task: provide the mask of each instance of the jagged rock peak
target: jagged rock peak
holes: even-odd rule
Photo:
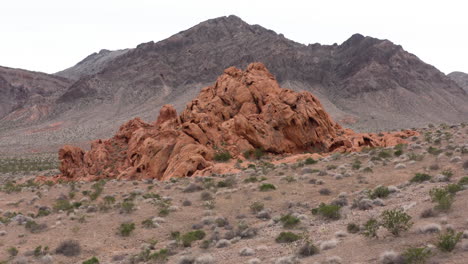
[[[214,162],[214,157],[220,153],[228,153],[235,158],[243,159],[242,153],[260,149],[272,155],[279,154],[297,154],[305,152],[318,152],[322,153],[356,151],[366,146],[389,146],[406,142],[401,138],[416,134],[410,131],[379,135],[371,134],[358,134],[335,123],[325,111],[318,99],[308,92],[295,92],[291,90],[280,88],[274,76],[260,63],[251,63],[245,71],[233,67],[227,68],[214,85],[204,88],[197,97],[188,104],[179,117],[174,108],[169,105],[162,107],[156,122],[149,124],[138,118],[132,120],[123,125],[115,136],[108,140],[98,140],[92,143],[91,150],[87,152],[73,146],[64,146],[59,153],[61,174],[56,179],[75,180],[94,180],[104,178],[135,179],[155,178],[165,180],[175,177],[187,177],[221,172],[231,169]]]

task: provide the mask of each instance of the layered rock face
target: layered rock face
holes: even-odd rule
[[[412,131],[378,134],[360,134],[343,128],[332,120],[316,97],[308,92],[297,93],[291,90],[280,88],[274,76],[260,63],[254,63],[249,65],[245,71],[232,67],[226,69],[213,86],[203,88],[198,97],[190,102],[179,116],[171,105],[164,105],[156,122],[149,124],[137,118],[125,123],[113,138],[104,141],[98,140],[92,143],[91,150],[87,152],[72,146],[64,146],[59,153],[62,174],[59,178],[73,180],[94,180],[104,178],[133,179],[155,178],[161,180],[166,180],[172,177],[187,177],[207,174],[213,172],[214,164],[213,159],[217,152],[229,152],[234,158],[242,158],[241,153],[258,148],[273,154],[295,154],[307,152],[317,152],[321,153],[357,151],[364,147],[389,146],[405,142],[404,138],[416,134]]]

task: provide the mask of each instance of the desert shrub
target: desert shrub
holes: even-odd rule
[[[45,223],[39,224],[32,220],[28,221],[27,221],[25,225],[26,230],[27,230],[32,233],[38,233],[44,231],[47,227],[47,225]]]
[[[81,248],[78,241],[72,240],[68,240],[60,243],[60,245],[55,249],[55,253],[58,254],[60,254],[69,257],[76,256],[80,254],[81,252]]]
[[[461,232],[455,233],[455,231],[451,229],[449,229],[443,234],[439,235],[438,239],[437,246],[441,251],[448,252],[452,252],[455,247],[457,243],[461,240],[463,233]]]
[[[289,176],[284,177],[284,180],[289,183],[294,182],[297,180],[293,177],[295,176],[287,175]]]
[[[169,250],[165,249],[160,249],[160,250],[155,252],[150,255],[149,254],[149,259],[157,263],[161,262],[165,262],[168,260],[169,254]]]
[[[398,156],[397,157],[402,155],[403,154],[403,150],[399,149],[394,152],[394,156]]]
[[[260,191],[265,192],[265,191],[276,190],[276,187],[272,184],[267,183],[263,183],[260,187]]]
[[[424,159],[424,155],[420,154],[419,155],[414,153],[409,153],[408,156],[410,160],[415,161],[422,161]]]
[[[431,176],[427,174],[423,173],[416,173],[414,177],[410,180],[410,182],[415,183],[421,183],[425,181],[427,181],[431,179]]]
[[[327,188],[323,188],[319,190],[319,193],[322,195],[330,195],[331,193],[331,191]]]
[[[43,248],[42,246],[38,246],[34,249],[33,254],[36,257],[43,256],[47,254],[49,249],[48,246],[46,246]]]
[[[454,198],[453,194],[449,192],[447,188],[434,188],[430,190],[430,195],[432,202],[438,203],[437,204],[435,208],[441,211],[446,211],[450,210],[454,200]]]
[[[436,216],[436,212],[431,208],[430,208],[423,210],[420,215],[421,218],[428,218]]]
[[[372,168],[368,167],[364,168],[362,171],[365,173],[372,173],[373,172]]]
[[[196,230],[183,234],[185,235],[180,236],[180,239],[184,247],[190,247],[193,241],[202,240],[206,235],[206,233],[204,231],[200,230]]]
[[[257,201],[255,202],[250,205],[250,209],[253,213],[257,213],[263,210],[264,208],[264,204],[260,202]]]
[[[459,180],[458,184],[463,185],[468,185],[468,177],[466,176],[464,177],[463,177]]]
[[[160,200],[161,198],[162,197],[158,194],[157,194],[150,192],[151,193],[146,193],[141,196],[145,199],[155,199]]]
[[[259,180],[257,177],[253,176],[249,176],[248,178],[244,179],[244,182],[247,183],[251,183],[258,182]]]
[[[168,207],[167,206],[163,206],[159,209],[158,214],[158,216],[163,217],[165,217],[169,215],[170,211]]]
[[[365,236],[370,237],[377,237],[377,232],[380,226],[380,225],[376,219],[372,218],[371,217],[364,225],[364,230],[362,234]]]
[[[205,191],[201,193],[200,196],[201,200],[204,201],[212,200],[213,198],[212,194],[210,192],[206,191]]]
[[[296,226],[300,223],[300,219],[289,214],[288,214],[286,215],[285,215],[280,218],[280,222],[282,222],[284,228],[292,228]]]
[[[131,232],[133,232],[135,228],[135,224],[130,222],[131,223],[123,223],[119,226],[118,230],[118,234],[124,237],[126,237],[130,236]]]
[[[314,255],[319,253],[319,249],[311,242],[309,241],[305,241],[303,245],[299,248],[298,255],[302,257],[306,257]]]
[[[390,158],[392,155],[390,151],[391,150],[383,150],[379,152],[378,157],[383,159],[384,158]]]
[[[156,226],[152,220],[151,218],[147,219],[142,221],[142,226],[145,228],[155,228]]]
[[[452,179],[450,178],[454,175],[453,174],[452,170],[448,169],[441,172],[441,174],[445,176],[449,179]]]
[[[412,248],[407,248],[402,254],[404,261],[405,264],[424,264],[430,258],[431,254],[431,253],[430,249],[424,247],[420,248],[414,247],[410,247]]]
[[[464,189],[463,188],[461,185],[457,184],[448,184],[446,187],[447,191],[452,194],[454,194]]]
[[[40,217],[49,215],[52,212],[46,207],[40,207],[38,210],[38,214],[37,212],[36,217]]]
[[[312,209],[312,214],[317,215],[319,215],[327,219],[336,220],[340,218],[341,217],[340,212],[340,208],[342,208],[338,205],[333,204],[327,205],[323,203],[322,202],[319,206],[319,207]]]
[[[385,186],[380,186],[374,189],[374,190],[370,192],[369,196],[371,199],[382,198],[386,198],[390,194],[390,190]]]
[[[95,257],[93,257],[87,260],[82,262],[82,264],[98,264],[100,263],[98,259]]]
[[[257,148],[253,149],[244,151],[243,156],[247,159],[253,158],[257,159],[261,159],[265,154],[264,150],[260,148]]]
[[[355,160],[352,164],[352,169],[357,170],[361,168],[361,162],[359,160]]]
[[[308,158],[303,162],[307,165],[310,165],[315,164],[319,161],[314,160],[314,159],[310,157]]]
[[[438,155],[443,152],[442,151],[442,150],[439,149],[431,146],[427,148],[427,152],[433,155]]]
[[[100,180],[92,185],[91,187],[93,190],[94,191],[90,193],[89,196],[91,200],[96,200],[100,195],[104,189],[104,186],[106,182],[104,180]]]
[[[291,243],[296,241],[302,238],[301,237],[301,236],[297,234],[290,232],[281,232],[277,237],[275,240],[277,243]]]
[[[347,227],[347,231],[352,234],[358,233],[360,230],[360,229],[359,225],[358,225],[354,223],[348,223]]]
[[[121,210],[122,213],[126,213],[127,214],[131,213],[134,209],[135,206],[133,202],[128,200],[124,201],[123,201],[120,206]]]
[[[213,159],[216,161],[221,162],[225,162],[230,160],[232,156],[231,155],[228,151],[223,150],[219,150],[221,151],[216,152]]]
[[[230,177],[226,179],[218,182],[217,185],[218,188],[230,188],[234,186],[235,184],[236,183],[234,178],[232,177]]]
[[[382,220],[381,221],[381,225],[384,227],[394,235],[397,236],[403,231],[407,230],[412,226],[411,217],[401,209],[395,209],[391,210],[385,210],[381,215]]]
[[[13,257],[17,256],[19,252],[17,248],[13,247],[11,247],[7,249],[8,254],[12,257]]]
[[[65,211],[69,211],[73,210],[74,207],[73,204],[71,204],[69,200],[65,199],[57,199],[53,207],[55,211],[61,211],[59,210]]]
[[[332,170],[337,168],[337,166],[335,165],[330,164],[332,165],[327,165],[326,168],[328,170]]]

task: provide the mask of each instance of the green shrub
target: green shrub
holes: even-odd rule
[[[145,228],[155,228],[156,226],[150,217],[149,219],[147,219],[143,221],[142,222],[142,226]]]
[[[124,237],[126,237],[130,236],[131,232],[134,231],[135,227],[135,224],[133,223],[122,223],[119,228],[117,233]]]
[[[376,219],[372,218],[371,218],[364,224],[364,228],[363,235],[367,236],[368,237],[377,237],[377,232],[380,226],[380,225]]]
[[[47,227],[47,225],[43,223],[44,224],[39,224],[32,220],[26,221],[25,228],[32,233],[38,233],[44,231]]]
[[[357,170],[361,168],[361,162],[359,160],[355,160],[352,164],[352,169]]]
[[[463,185],[468,185],[468,177],[466,176],[464,177],[463,177],[459,180],[458,184]]]
[[[443,152],[441,151],[443,150],[438,149],[434,147],[431,146],[427,148],[427,152],[433,155],[438,155]]]
[[[400,150],[396,150],[394,153],[394,156],[398,156],[397,157],[402,155],[403,154],[403,150],[399,149]]]
[[[452,179],[450,178],[454,175],[453,174],[452,170],[448,169],[443,171],[442,170],[442,175],[446,176],[448,179]]]
[[[59,210],[65,211],[69,211],[73,210],[74,206],[68,201],[70,200],[62,199],[57,199],[53,207],[55,211],[61,211]]]
[[[257,201],[255,202],[250,205],[250,209],[253,213],[257,213],[263,210],[264,208],[264,204],[260,202]]]
[[[8,254],[12,257],[13,257],[17,256],[19,251],[18,250],[18,249],[14,247],[11,247],[7,249]]]
[[[449,192],[447,188],[434,188],[430,190],[430,194],[432,201],[432,202],[436,202],[437,204],[435,208],[441,211],[446,211],[450,210],[454,200],[454,196],[453,194]]]
[[[263,183],[260,187],[260,191],[265,192],[265,191],[276,190],[276,187],[272,184],[267,183]]]
[[[224,150],[216,152],[214,156],[214,160],[218,162],[225,162],[229,161],[232,157],[230,153],[227,151]]]
[[[323,203],[321,203],[318,208],[316,208],[312,209],[312,214],[316,215],[320,215],[325,218],[329,219],[334,220],[340,219],[341,215],[340,214],[340,208],[342,208],[338,205],[333,204],[327,205]]]
[[[314,255],[319,253],[319,249],[312,243],[310,241],[306,241],[299,249],[299,250],[298,254],[302,257],[306,257]]]
[[[48,246],[47,246],[43,248],[41,247],[43,246],[38,246],[34,249],[33,254],[36,257],[43,256],[47,254],[49,249]]]
[[[290,232],[281,232],[277,237],[275,240],[277,243],[291,243],[296,241],[302,238],[301,237],[301,236],[297,234]]]
[[[381,225],[384,227],[394,235],[397,236],[403,231],[407,230],[412,226],[411,217],[401,209],[395,209],[391,210],[385,210],[381,215],[382,220],[381,221]]]
[[[416,173],[414,177],[410,180],[410,182],[415,183],[421,183],[425,181],[429,181],[431,178],[431,176],[427,174],[423,173]]]
[[[160,249],[160,250],[155,252],[150,255],[149,254],[149,259],[154,261],[158,263],[161,262],[166,262],[168,260],[169,254],[169,250],[165,249]]]
[[[431,253],[430,249],[422,247],[423,248],[412,247],[414,248],[409,248],[405,250],[402,254],[404,261],[405,264],[423,264],[427,262],[431,255]]]
[[[463,190],[463,186],[462,186],[458,184],[448,184],[446,187],[447,191],[452,194],[454,194],[462,190]]]
[[[134,210],[134,206],[135,206],[133,202],[127,200],[122,202],[120,208],[121,206],[121,211],[124,213],[128,214],[132,212]]]
[[[304,163],[307,165],[310,165],[315,164],[319,161],[314,160],[314,159],[310,157],[306,159]]]
[[[280,222],[282,222],[284,228],[292,228],[296,226],[300,223],[300,219],[297,218],[289,214],[285,215],[280,218]]]
[[[387,198],[390,193],[388,187],[384,186],[380,186],[374,189],[374,190],[370,192],[369,196],[371,199],[382,198]]]
[[[187,233],[181,236],[180,239],[184,247],[190,247],[192,242],[199,240],[202,240],[206,235],[204,231],[200,230],[196,230]]]
[[[379,152],[378,157],[381,158],[390,158],[392,155],[390,151],[391,150],[383,150]]]
[[[438,239],[437,246],[441,251],[448,252],[452,252],[455,247],[457,243],[461,240],[463,233],[461,232],[456,233],[453,230],[449,229],[443,234],[439,235]]]
[[[98,259],[95,257],[93,257],[81,263],[84,264],[98,264],[100,263]]]
[[[358,225],[354,223],[348,223],[347,227],[347,231],[352,234],[358,233],[360,230],[360,229],[359,225]]]

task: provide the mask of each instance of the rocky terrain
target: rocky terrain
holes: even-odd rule
[[[89,141],[102,137],[108,137],[118,129],[118,125],[137,116],[147,121],[154,120],[161,106],[170,103],[179,111],[204,87],[208,86],[227,68],[233,66],[244,68],[250,63],[258,61],[264,63],[276,77],[281,87],[299,91],[310,91],[319,99],[333,118],[347,127],[360,131],[378,132],[384,130],[423,126],[429,123],[452,123],[465,122],[468,111],[468,95],[457,83],[439,71],[388,40],[381,40],[356,34],[340,45],[300,44],[259,25],[250,25],[234,15],[208,20],[156,43],[151,42],[142,44],[133,49],[114,51],[105,50],[92,54],[76,65],[56,74],[64,84],[51,84],[50,89],[59,91],[57,96],[47,97],[47,110],[40,110],[47,118],[32,122],[23,118],[20,128],[16,122],[12,129],[10,114],[14,106],[7,106],[0,117],[0,148],[10,152],[55,151],[62,145],[72,143],[85,147],[89,147]],[[17,103],[14,96],[10,96],[7,105],[15,105],[16,112],[28,112],[33,99],[28,99],[26,103]]]
[[[467,127],[463,124],[454,126],[440,125],[418,129],[420,136],[409,138],[410,144],[386,148],[366,148],[361,152],[334,154],[315,159],[309,158],[286,162],[276,160],[276,156],[269,154],[259,154],[238,162],[239,172],[201,177],[175,178],[162,182],[153,179],[133,181],[105,180],[94,182],[35,183],[32,178],[17,175],[14,182],[4,182],[1,187],[0,259],[7,263],[242,263],[328,263],[465,263],[468,256],[468,219],[467,204],[468,164]]]
[[[355,151],[368,147],[383,147],[406,143],[404,139],[417,134],[413,131],[375,134],[360,134],[348,129],[344,129],[330,118],[317,98],[308,92],[297,93],[291,90],[280,88],[274,76],[260,63],[251,63],[245,71],[233,67],[226,69],[213,86],[205,87],[196,98],[190,102],[179,117],[172,105],[162,107],[157,121],[151,125],[138,118],[132,120],[123,125],[114,137],[106,141],[97,140],[92,143],[91,150],[85,153],[81,148],[66,146],[60,149],[59,156],[62,174],[58,179],[69,180],[93,180],[110,178],[125,179],[142,179],[153,178],[165,180],[175,177],[186,177],[224,172],[230,169],[225,166],[218,168],[212,164],[214,160],[246,157],[258,151],[275,154],[321,153]]]
[[[453,80],[461,87],[466,91],[468,92],[468,74],[461,72],[453,72],[447,75]]]

